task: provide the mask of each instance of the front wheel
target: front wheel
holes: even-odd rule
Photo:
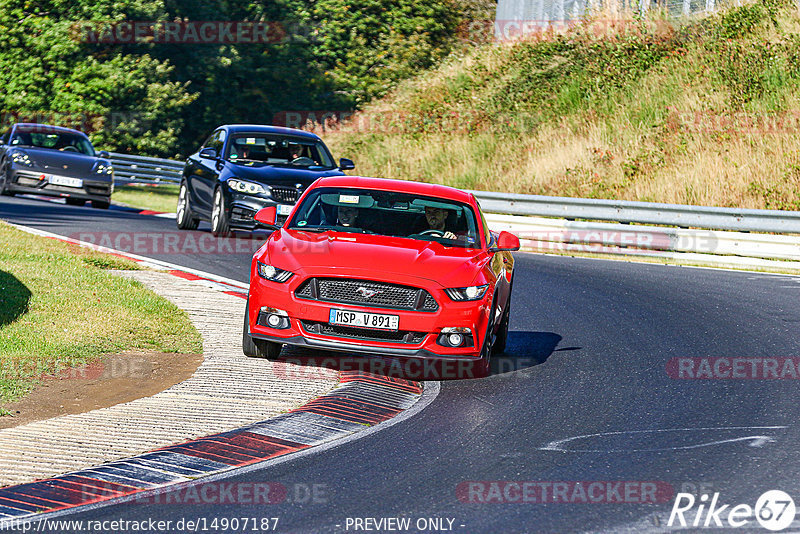
[[[91,206],[96,209],[108,209],[110,206],[110,199],[108,200],[91,200]]]
[[[221,188],[217,188],[215,192],[212,212],[211,225],[212,234],[215,236],[227,236],[230,232],[230,225],[229,216],[227,212],[227,203],[222,192]]]
[[[8,182],[9,180],[9,170],[7,165],[4,160],[0,167],[2,170],[2,185],[0,185],[0,195],[9,196],[13,196],[16,194],[10,190]]]
[[[176,212],[176,220],[178,228],[184,230],[194,230],[198,227],[199,221],[198,219],[194,218],[190,203],[190,197],[187,184],[185,181],[181,183],[178,202]]]
[[[501,323],[492,348],[492,354],[501,354],[505,350],[507,342],[510,318],[511,300],[511,296],[509,291],[509,296]]]
[[[246,307],[244,318],[242,347],[244,355],[249,357],[273,360],[278,359],[282,346],[281,344],[254,338],[250,335],[248,315],[249,311],[249,301]]]

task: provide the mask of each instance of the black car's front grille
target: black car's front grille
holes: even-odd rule
[[[420,344],[424,339],[427,334],[423,332],[403,331],[390,331],[374,329],[350,327],[310,321],[301,321],[303,328],[308,332],[327,336],[367,340],[409,344]]]
[[[273,186],[269,189],[271,189],[271,194],[272,198],[279,202],[288,203],[294,203],[298,200],[299,193],[297,189],[293,188],[277,187]]]
[[[438,305],[433,297],[426,290],[412,287],[381,282],[349,279],[325,278],[311,278],[302,283],[295,293],[298,298],[336,303],[362,305],[362,306],[391,308],[431,312],[438,310]]]

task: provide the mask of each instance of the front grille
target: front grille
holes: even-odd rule
[[[298,198],[298,190],[293,188],[276,187],[272,186],[271,189],[271,194],[272,198],[279,202],[288,203],[295,203]]]
[[[296,290],[295,295],[299,298],[345,304],[352,304],[372,307],[401,309],[431,312],[438,310],[438,305],[435,300],[426,290],[412,287],[380,282],[347,279],[325,278],[311,278],[306,281]]]
[[[303,328],[308,332],[327,336],[356,339],[409,344],[418,344],[422,342],[426,336],[425,332],[402,331],[390,331],[333,325],[325,323],[306,321],[301,321]]]

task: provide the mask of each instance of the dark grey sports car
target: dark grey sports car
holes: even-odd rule
[[[90,200],[93,207],[105,209],[109,207],[114,184],[113,168],[105,150],[97,153],[86,135],[76,130],[56,126],[30,123],[19,123],[10,127],[0,138],[0,194],[7,195],[23,193],[62,197],[71,205],[81,205]]]

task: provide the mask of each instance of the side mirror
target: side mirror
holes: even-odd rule
[[[98,154],[98,157],[108,159],[110,156],[109,152],[105,150],[101,150]]]
[[[255,215],[254,218],[256,222],[264,226],[271,227],[277,227],[276,221],[277,217],[277,210],[276,206],[269,206],[259,210]]]
[[[353,161],[349,159],[343,158],[341,158],[339,163],[339,167],[341,171],[347,170],[351,170],[355,168],[355,165]]]
[[[202,149],[199,154],[200,158],[213,159],[217,159],[218,155],[216,149],[215,149],[211,147],[207,147]]]
[[[520,249],[520,242],[517,236],[505,231],[501,231],[497,239],[495,246],[489,249],[491,252],[506,251],[516,251]]]

